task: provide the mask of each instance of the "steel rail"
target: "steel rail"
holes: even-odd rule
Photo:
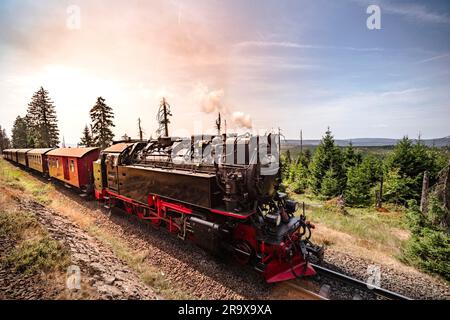
[[[365,282],[327,268],[313,263],[310,263],[312,267],[316,270],[317,273],[351,284],[370,291],[379,296],[392,300],[413,300],[410,298],[395,292],[375,286],[370,285]]]

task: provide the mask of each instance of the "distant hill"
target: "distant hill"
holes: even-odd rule
[[[356,138],[354,139],[345,139],[347,140],[340,139],[334,140],[338,146],[348,146],[350,142],[355,146],[362,147],[373,147],[392,146],[396,144],[400,139],[378,138]],[[430,146],[442,147],[449,146],[450,148],[450,136],[446,136],[448,137],[433,139],[423,139],[422,141],[425,145]],[[293,140],[289,139],[287,140],[282,140],[282,145],[289,146],[300,146],[300,140]],[[319,144],[320,140],[303,140],[303,146],[315,146]]]

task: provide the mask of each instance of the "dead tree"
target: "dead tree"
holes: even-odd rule
[[[376,195],[377,200],[376,207],[381,209],[382,207],[383,188],[383,175],[381,175],[380,180],[380,187],[379,191]]]
[[[429,176],[428,171],[425,171],[423,177],[422,191],[421,195],[420,210],[424,216],[425,214],[426,216],[428,209],[428,198],[429,180]]]
[[[141,120],[142,119],[138,118],[138,123],[139,137],[140,141],[143,141],[143,131],[141,125]]]

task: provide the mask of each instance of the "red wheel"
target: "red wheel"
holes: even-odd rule
[[[253,254],[253,250],[251,246],[245,241],[240,241],[235,245],[234,250],[234,256],[235,258],[239,263],[244,265],[249,263],[251,258]]]

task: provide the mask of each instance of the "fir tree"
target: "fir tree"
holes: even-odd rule
[[[19,116],[18,115],[13,125],[12,132],[12,144],[14,148],[19,148],[34,147],[34,145],[30,145],[29,132],[26,119]]]
[[[343,167],[343,160],[341,151],[335,144],[332,134],[329,128],[316,149],[310,165],[310,184],[312,192],[317,195],[321,194],[327,197],[333,197],[343,192],[345,185],[345,175]],[[327,179],[328,179],[326,188],[322,188],[322,184],[326,174],[328,174]]]
[[[90,111],[90,115],[92,123],[92,133],[94,145],[102,148],[103,149],[111,145],[114,135],[112,132],[111,128],[115,126],[112,121],[114,117],[113,113],[112,108],[105,104],[105,99],[99,96],[95,105]]]
[[[92,135],[90,131],[88,126],[86,125],[83,131],[80,141],[79,145],[82,146],[87,147],[91,147],[93,146],[93,142]]]
[[[406,200],[414,199],[418,200],[420,196],[422,186],[423,174],[427,170],[430,174],[430,183],[433,183],[437,174],[440,169],[438,163],[434,157],[432,152],[420,140],[415,144],[407,137],[405,137],[397,143],[393,151],[388,158],[386,162],[386,171],[391,174],[391,178],[395,176],[395,179],[391,179],[392,185],[402,186],[403,190],[397,189],[395,193],[387,194],[389,200],[406,204]],[[389,197],[395,194],[394,199]],[[395,181],[397,180],[404,180],[402,181]]]
[[[288,148],[286,151],[286,155],[285,160],[288,166],[289,165],[290,165],[292,161],[291,154],[290,155],[290,151]]]
[[[348,170],[352,167],[356,166],[361,163],[362,160],[362,156],[360,152],[357,152],[353,146],[352,142],[350,142],[348,146],[345,149],[343,154],[344,156],[344,166],[346,170]]]
[[[369,205],[371,201],[371,189],[373,184],[370,178],[370,172],[368,172],[369,168],[365,165],[360,164],[355,166],[349,167],[347,174],[347,181],[346,188],[344,194],[346,201],[349,205],[356,206],[360,205],[362,206]]]
[[[38,91],[34,93],[28,108],[26,119],[29,129],[29,139],[34,141],[34,146],[44,148],[57,147],[59,143],[59,133],[56,114],[55,107],[49,97],[48,91],[41,87]]]
[[[1,128],[1,125],[0,127],[0,152],[4,150],[9,148],[10,146],[10,141],[7,135],[6,130]]]
[[[291,189],[296,193],[304,193],[306,190],[308,186],[308,182],[309,172],[308,167],[301,161],[300,160],[298,164],[292,164],[291,180],[292,182]]]
[[[339,179],[336,174],[332,168],[331,168],[326,171],[326,172],[321,183],[321,186],[320,193],[323,197],[327,198],[331,198],[340,194],[342,190],[341,185],[340,187]]]

